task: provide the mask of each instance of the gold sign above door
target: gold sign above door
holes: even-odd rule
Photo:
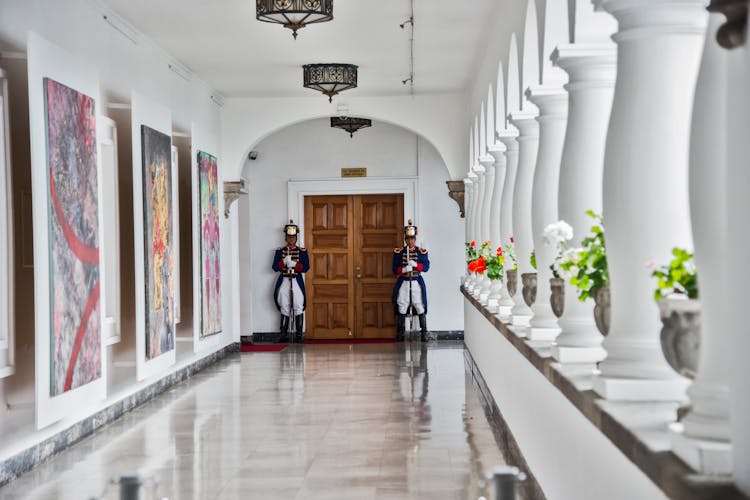
[[[356,168],[341,168],[341,178],[362,177],[367,177],[367,168],[363,167]]]

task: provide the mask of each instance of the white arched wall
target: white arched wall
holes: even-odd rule
[[[243,336],[253,332],[272,332],[278,330],[278,315],[271,296],[276,274],[271,269],[273,250],[283,243],[281,230],[288,216],[288,180],[333,180],[340,177],[340,167],[368,167],[368,180],[400,178],[417,180],[416,207],[420,232],[418,243],[428,249],[432,268],[425,276],[428,288],[428,327],[433,331],[463,330],[463,301],[458,289],[458,278],[463,271],[463,253],[464,225],[455,202],[449,198],[445,183],[450,177],[445,164],[434,146],[414,132],[395,125],[374,121],[372,127],[358,131],[352,139],[343,131],[331,128],[328,119],[314,119],[287,127],[265,138],[253,147],[260,153],[256,161],[246,160],[241,174],[249,183],[249,195],[241,205],[245,211],[240,218],[240,233],[246,232],[249,237],[239,237],[247,245],[240,248],[241,300],[244,309],[250,308],[251,314],[243,313]],[[412,216],[405,207],[405,218]]]
[[[228,176],[239,177],[249,152],[264,138],[288,126],[311,119],[341,115],[360,116],[382,122],[398,124],[411,130],[430,141],[443,159],[453,179],[463,178],[465,171],[464,159],[468,153],[467,145],[463,140],[463,125],[469,121],[463,104],[463,94],[451,94],[445,93],[420,96],[393,96],[348,98],[344,95],[337,97],[331,105],[324,96],[305,98],[266,97],[262,98],[228,98],[221,112],[222,136],[222,155]],[[340,104],[349,110],[341,113],[338,109]]]
[[[542,23],[543,29],[539,31],[542,33],[540,58],[541,62],[540,67],[539,83],[549,86],[559,87],[568,82],[567,74],[560,68],[552,64],[551,57],[552,53],[557,46],[567,44],[570,38],[568,7],[565,2],[559,1],[548,1],[544,4]]]
[[[512,33],[511,37],[507,61],[508,72],[505,76],[505,88],[507,91],[504,97],[505,101],[505,128],[512,127],[507,118],[508,114],[517,113],[521,110],[521,79],[519,63],[519,50],[515,33]],[[497,90],[500,91],[500,86]]]
[[[538,34],[537,13],[534,0],[528,0],[526,16],[524,26],[524,37],[522,43],[522,58],[520,63],[521,71],[521,95],[522,97],[527,89],[540,83],[539,50],[539,41]],[[537,110],[536,106],[525,98],[521,97],[521,109],[524,111],[534,112]]]
[[[494,93],[492,83],[489,86],[487,97],[487,108],[486,110],[487,114],[486,143],[489,145],[494,145],[496,141],[495,136],[496,127],[495,122],[495,114],[497,110],[494,103]]]

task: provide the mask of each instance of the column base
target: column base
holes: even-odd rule
[[[680,401],[687,401],[686,390],[690,383],[688,379],[673,379],[665,380],[645,379],[615,378],[599,375],[593,378],[593,390],[602,398],[613,401]]]
[[[528,339],[534,341],[547,341],[551,342],[555,340],[560,333],[560,328],[544,328],[531,326],[529,330]]]
[[[525,338],[528,334],[529,330],[529,326],[515,325],[511,325],[512,328],[510,329],[517,337],[521,338]]]
[[[507,306],[500,303],[497,314],[500,316],[508,317],[508,321],[503,321],[505,322],[509,322],[512,317],[512,306]]]
[[[513,314],[511,323],[513,326],[517,326],[528,327],[531,316],[527,315],[514,315]]]
[[[486,307],[490,313],[495,314],[498,312],[499,308],[499,300],[496,298],[489,297],[491,298],[488,298]]]
[[[561,363],[596,363],[606,358],[607,353],[602,347],[569,347],[556,345],[552,347],[551,354],[554,359]]]
[[[703,474],[731,474],[733,470],[732,445],[728,442],[698,439],[690,437],[684,435],[682,423],[671,423],[669,427],[669,435],[673,453],[695,470]]]

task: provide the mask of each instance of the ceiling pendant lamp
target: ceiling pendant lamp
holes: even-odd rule
[[[256,9],[256,18],[260,21],[280,24],[287,28],[292,30],[294,39],[297,39],[297,30],[302,28],[309,24],[329,21],[333,19],[333,0],[257,0]]]
[[[342,116],[340,117],[331,117],[331,127],[335,128],[339,128],[348,132],[353,139],[353,134],[360,129],[368,127],[371,127],[372,123],[370,119],[354,117],[348,117]]]
[[[329,102],[332,102],[332,97],[342,91],[357,87],[357,72],[358,66],[350,64],[326,63],[322,64],[308,64],[303,66],[303,87],[318,90],[329,97]]]

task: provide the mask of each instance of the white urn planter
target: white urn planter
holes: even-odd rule
[[[700,301],[681,297],[668,297],[660,300],[658,304],[661,320],[663,324],[660,336],[662,350],[669,365],[679,374],[690,379],[694,379],[698,369],[701,339],[700,338],[701,312]]]

